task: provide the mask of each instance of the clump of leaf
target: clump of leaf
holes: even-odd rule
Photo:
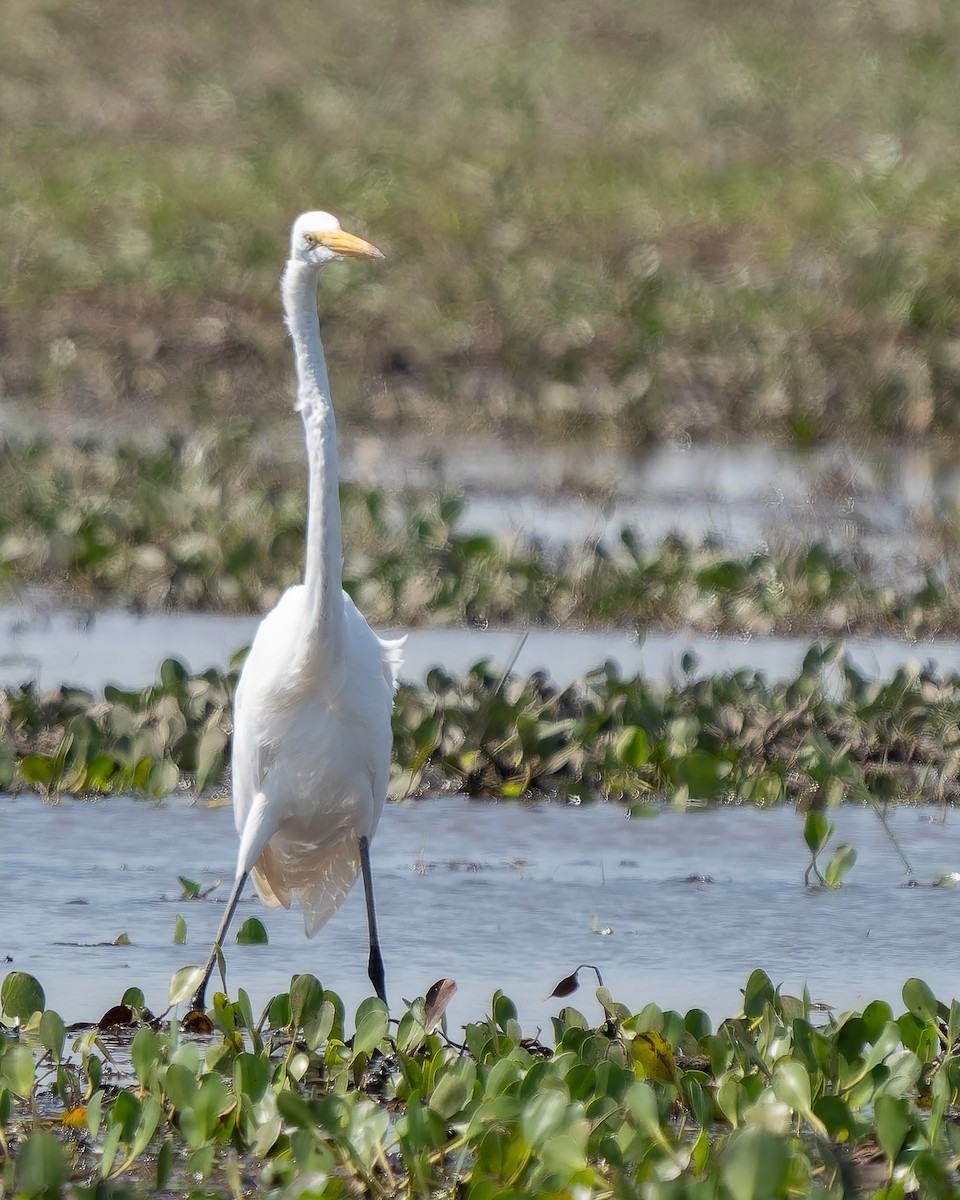
[[[887,683],[868,680],[837,644],[812,646],[795,678],[771,683],[760,673],[740,670],[700,679],[688,671],[677,685],[623,677],[611,662],[562,688],[540,672],[525,678],[505,674],[484,660],[458,678],[435,668],[420,685],[401,685],[393,716],[396,795],[440,789],[503,799],[538,795],[579,801],[601,797],[634,806],[648,801],[773,804],[787,801],[821,814],[845,800],[876,805],[891,801],[950,800],[956,796],[960,750],[960,676],[932,680],[917,668],[901,668]],[[176,660],[165,662],[157,685],[137,692],[108,687],[101,698],[75,688],[40,694],[30,687],[0,692],[0,787],[32,787],[46,794],[97,792],[164,796],[182,784],[198,793],[226,782],[235,670],[190,676]],[[813,871],[830,829],[811,816],[807,832]],[[846,852],[832,857],[829,882],[839,882],[854,860]]]
[[[245,992],[215,995],[209,1012],[210,1034],[201,1040],[147,1018],[126,1033],[72,1028],[53,1010],[24,1012],[43,995],[38,981],[22,976],[4,981],[0,1011],[0,1180],[23,1197],[61,1195],[80,1200],[97,1179],[98,1194],[145,1194],[201,1186],[206,1197],[236,1196],[241,1182],[260,1193],[301,1195],[303,1186],[384,1196],[516,1193],[542,1200],[559,1194],[740,1197],[841,1196],[889,1188],[945,1198],[952,1193],[960,1146],[953,1115],[960,1100],[960,1005],[941,1003],[922,980],[906,980],[900,1014],[881,1000],[842,1015],[782,993],[762,971],[754,971],[745,982],[741,1012],[716,1026],[699,1007],[681,1015],[638,997],[626,1005],[599,983],[588,1014],[564,1006],[549,1020],[550,1040],[525,1035],[511,999],[496,991],[487,1014],[468,1022],[455,1039],[435,1029],[428,996],[407,1004],[393,1020],[378,998],[364,999],[349,1022],[341,999],[311,975],[297,975],[256,1019]],[[188,996],[196,970],[186,967],[171,984],[172,999]],[[448,978],[429,991],[449,998],[456,986]]]
[[[615,545],[585,540],[545,546],[534,537],[481,533],[466,527],[464,498],[420,490],[398,496],[346,481],[340,489],[345,551],[344,586],[372,622],[403,627],[462,623],[544,625],[580,623],[601,627],[764,633],[780,630],[827,637],[858,630],[920,636],[960,630],[960,559],[951,527],[924,533],[940,542],[936,573],[922,563],[891,583],[887,563],[815,542],[788,541],[780,548],[738,554],[710,539],[697,542],[674,535],[646,544],[632,527],[624,527]],[[0,586],[38,582],[98,606],[124,604],[137,608],[260,613],[273,605],[283,588],[302,578],[306,471],[291,472],[287,454],[269,452],[242,422],[220,430],[200,429],[159,446],[41,443],[8,446],[0,458]]]

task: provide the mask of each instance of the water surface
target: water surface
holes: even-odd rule
[[[374,437],[345,438],[340,458],[345,478],[391,490],[432,487],[445,494],[464,494],[464,527],[475,531],[510,531],[521,537],[557,543],[585,540],[615,543],[623,526],[630,526],[648,546],[675,532],[696,542],[710,538],[741,554],[772,546],[824,540],[837,549],[870,554],[882,576],[892,582],[919,573],[938,555],[945,526],[955,530],[960,506],[960,464],[943,448],[917,446],[868,448],[829,444],[804,450],[755,444],[694,445],[682,438],[636,453],[580,442],[526,448],[494,442],[450,447],[427,454],[415,439],[389,443]],[[290,455],[302,455],[302,446],[290,441]]]
[[[860,859],[841,891],[810,891],[801,886],[807,857],[800,818],[789,810],[718,809],[627,819],[618,807],[525,806],[450,798],[387,806],[372,852],[391,999],[413,998],[443,975],[455,978],[460,990],[451,1008],[453,1025],[482,1016],[497,986],[516,999],[526,1029],[545,1028],[562,1001],[543,1001],[558,980],[582,962],[596,963],[616,998],[636,1009],[651,1000],[666,1008],[704,1007],[715,1020],[736,1012],[748,972],[760,966],[789,993],[808,987],[815,999],[843,1008],[881,997],[898,1007],[900,986],[912,974],[924,978],[944,1000],[955,993],[958,963],[953,934],[958,898],[955,888],[906,887],[902,863],[873,813],[851,807],[835,814],[839,837],[854,843]],[[70,1020],[95,1019],[133,983],[143,987],[152,1008],[163,1008],[170,976],[179,966],[203,961],[229,889],[236,846],[231,810],[171,800],[160,805],[120,798],[45,806],[34,796],[0,797],[0,959],[41,979],[50,1005]],[[228,947],[229,985],[248,989],[256,1007],[288,985],[291,972],[310,970],[343,996],[351,1009],[368,993],[363,895],[358,888],[315,941],[305,941],[298,911],[265,911],[251,891],[240,907],[237,920],[259,914],[269,930],[269,947]],[[921,883],[960,869],[960,839],[955,814],[903,808],[890,812],[890,823]],[[202,902],[179,899],[181,873],[208,886],[220,877],[224,885]],[[597,1006],[588,985],[571,1002],[595,1018]],[[188,944],[172,944],[175,915],[187,921]],[[102,945],[127,932],[130,946]]]
[[[152,614],[140,616],[116,609],[93,613],[65,612],[42,603],[0,607],[0,687],[16,687],[28,681],[46,689],[63,683],[98,691],[106,684],[139,688],[154,683],[162,659],[175,656],[194,672],[227,666],[235,653],[251,642],[260,618],[208,614]],[[811,643],[809,638],[653,634],[640,638],[620,631],[512,630],[433,629],[410,631],[405,648],[402,679],[417,682],[435,665],[458,674],[484,657],[501,667],[515,660],[514,671],[523,675],[540,669],[562,686],[579,678],[611,659],[627,678],[639,674],[653,680],[679,679],[684,655],[693,653],[693,675],[702,676],[739,669],[762,671],[770,680],[795,676]],[[960,669],[960,642],[877,637],[848,640],[845,645],[858,669],[872,678],[885,679],[905,663],[931,664],[948,673]]]

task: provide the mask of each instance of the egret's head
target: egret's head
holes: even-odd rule
[[[321,266],[333,260],[349,257],[380,259],[384,256],[376,247],[360,238],[343,230],[337,218],[326,212],[315,211],[305,213],[298,217],[292,226],[290,256],[291,260],[315,266]]]

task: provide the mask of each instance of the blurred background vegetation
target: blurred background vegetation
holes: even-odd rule
[[[331,268],[324,280],[325,334],[342,428],[463,438],[477,432],[529,439],[588,435],[629,447],[664,438],[875,439],[957,434],[960,379],[960,281],[955,252],[960,211],[956,158],[960,104],[960,8],[950,0],[826,0],[814,6],[794,0],[554,0],[549,4],[508,0],[235,1],[7,0],[0,54],[0,401],[7,416],[55,431],[176,428],[214,421],[290,419],[291,366],[275,293],[291,218],[306,207],[327,207],[389,254],[383,266]]]

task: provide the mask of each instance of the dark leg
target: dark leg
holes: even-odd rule
[[[217,950],[221,946],[249,874],[243,873],[236,881],[218,930],[199,986],[191,1002],[191,1010],[205,1011],[205,993],[209,978],[217,961]]]
[[[387,1004],[384,967],[379,940],[376,919],[369,851],[369,838],[359,837],[359,850],[365,897],[369,934],[370,949],[368,963],[368,974],[378,996],[383,1003]]]

